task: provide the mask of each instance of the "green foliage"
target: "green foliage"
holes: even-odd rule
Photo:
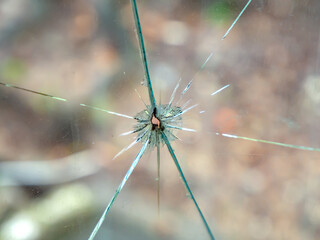
[[[21,60],[17,58],[13,58],[6,60],[0,67],[0,76],[7,81],[16,81],[20,79],[25,75],[27,71],[27,67],[25,63]]]
[[[232,11],[233,13],[231,6],[225,1],[215,1],[211,3],[206,10],[206,14],[207,16],[214,24],[223,25],[228,22],[232,20]]]

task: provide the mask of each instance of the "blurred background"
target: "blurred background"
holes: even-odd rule
[[[299,150],[218,136],[217,132],[311,147],[320,147],[320,40],[320,2],[316,0],[259,0],[253,1],[225,40],[220,39],[247,2],[243,0],[191,1],[174,0],[168,1],[138,1],[138,5],[156,99],[166,104],[178,80],[182,79],[178,95],[193,77],[193,84],[179,105],[189,101],[200,105],[184,116],[183,126],[196,129],[196,133],[175,132],[180,139],[172,144],[195,196],[217,240],[276,239],[307,240],[320,239],[320,152]],[[144,76],[137,42],[130,1],[100,0],[1,0],[0,8],[0,81],[70,100],[64,102],[0,85],[0,240],[87,239],[140,148],[139,144],[112,161],[113,156],[133,141],[133,136],[118,136],[134,127],[135,121],[84,108],[78,105],[83,103],[132,116],[144,109],[144,105],[137,95],[135,89],[148,101],[146,88],[142,84]],[[161,153],[161,203],[159,216],[157,208],[156,155],[150,151],[145,154],[117,199],[96,239],[209,239],[195,206],[188,197],[171,158],[164,147]],[[209,95],[226,84],[232,85],[214,97]],[[212,57],[202,71],[201,66],[212,52]]]

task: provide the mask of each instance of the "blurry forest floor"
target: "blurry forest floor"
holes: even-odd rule
[[[174,144],[174,148],[196,197],[217,239],[320,239],[320,154],[316,152],[299,150],[240,140],[218,137],[215,132],[221,132],[303,146],[320,147],[320,102],[319,29],[320,3],[316,1],[254,1],[225,40],[220,39],[247,1],[176,1],[166,3],[154,1],[138,2],[149,61],[151,76],[157,98],[166,103],[179,78],[182,77],[182,89],[195,74],[195,80],[184,102],[189,99],[201,105],[185,117],[184,127],[196,128],[197,133],[177,133],[179,139]],[[149,100],[143,85],[143,72],[133,25],[130,1],[38,1],[5,0],[0,2],[0,81],[71,100],[65,103],[10,88],[0,87],[0,239],[86,239],[105,206],[132,162],[140,146],[134,147],[114,161],[113,156],[134,140],[118,135],[132,129],[134,122],[79,107],[80,102],[133,116],[145,108],[133,89],[138,89],[144,100]],[[161,175],[161,214],[158,218],[156,190],[156,159],[154,153],[148,153],[141,161],[108,216],[100,236],[121,239],[183,239],[207,238],[193,203],[186,197],[184,187],[168,154],[162,150]],[[232,86],[212,98],[209,94],[227,84]],[[199,68],[212,51],[213,56],[204,69]]]

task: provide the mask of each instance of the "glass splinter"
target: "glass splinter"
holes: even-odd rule
[[[185,88],[182,92],[178,101],[177,100],[177,105],[179,104],[182,99],[182,98],[190,88],[191,85],[193,81],[197,75],[198,74],[204,69],[206,65],[211,59],[213,55],[213,53],[212,51],[203,63],[198,71],[195,73],[193,77],[189,82]]]
[[[182,180],[186,188],[188,193],[193,201],[204,224],[209,235],[211,239],[212,240],[214,240],[215,239],[207,222],[198,204],[195,199],[191,190],[184,175],[177,158],[171,145],[169,140],[165,134],[163,132],[162,134],[162,138],[164,141],[173,160],[178,170]]]
[[[142,98],[137,89],[135,89],[135,91],[141,101],[142,101],[145,106],[146,108],[147,106],[147,105]]]
[[[181,80],[181,78],[180,78],[176,86],[173,91],[169,102],[168,107],[170,107],[173,101],[177,90],[180,84]]]
[[[229,84],[225,86],[212,93],[211,96],[215,95],[220,92],[229,87],[231,85]]]
[[[135,133],[135,130],[133,130],[131,131],[125,132],[119,135],[120,136],[125,136]]]
[[[198,106],[198,104],[195,104],[190,107],[182,111],[181,115],[185,113]]]
[[[175,129],[184,130],[182,131],[196,132],[196,130],[188,128],[181,127],[177,126],[167,125],[167,127]]]
[[[130,149],[131,148],[136,144],[141,141],[144,136],[149,132],[149,130],[145,130],[141,135],[142,136],[138,136],[138,138],[129,145],[121,150],[118,154],[116,154],[112,160],[113,160],[119,156],[123,153]],[[128,133],[124,133],[126,134],[130,134],[130,132],[126,132]],[[132,131],[135,132],[137,132],[137,130]],[[141,128],[140,132],[142,130]]]
[[[137,32],[136,31],[139,44],[141,57],[142,57],[143,67],[144,67],[146,84],[148,89],[150,103],[152,107],[153,108],[157,107],[156,106],[156,103],[150,77],[149,72],[147,61],[146,53],[144,43],[141,27],[138,11],[136,2],[135,0],[131,0],[131,2],[134,18],[136,28]]]
[[[201,66],[200,70],[204,69],[206,65],[210,60],[213,55],[213,51],[212,54],[211,52],[205,61]]]
[[[191,101],[191,99],[189,99],[189,100],[185,102],[185,103],[181,108],[182,110],[186,108],[189,104]]]
[[[159,135],[157,135],[157,140],[156,138],[157,144],[157,194],[158,210],[158,215],[160,215],[160,142]]]
[[[2,85],[9,88],[13,88],[27,92],[33,93],[39,95],[46,97],[48,97],[54,100],[65,102],[69,102],[69,100],[51,95],[44,93],[28,89],[5,83],[0,82],[0,85]],[[131,119],[135,119],[133,117],[123,114],[110,111],[98,107],[94,107],[86,104],[79,104],[80,106],[103,112],[113,115]]]
[[[266,140],[258,139],[251,138],[234,135],[222,133],[216,133],[216,135],[230,138],[241,139],[251,141],[258,142],[275,145],[291,148],[304,150],[320,152],[320,148],[307,147],[303,146],[288,144],[276,142]]]
[[[182,99],[184,95],[189,89],[192,83],[193,79],[191,79],[185,88],[180,95],[180,97],[176,104],[178,105]]]
[[[131,144],[124,148],[118,153],[114,156],[112,160],[114,160],[115,159],[123,153],[130,149],[131,148],[139,142],[139,141],[137,138],[136,140],[131,143]]]
[[[161,104],[157,106],[155,101],[150,78],[148,68],[142,32],[136,2],[137,1],[133,0],[131,2],[136,26],[138,39],[146,78],[148,91],[149,93],[150,105],[145,107],[147,108],[140,112],[134,117],[137,121],[135,129],[138,135],[138,139],[118,154],[120,154],[128,149],[137,142],[140,141],[144,144],[140,152],[135,161],[136,162],[139,155],[139,159],[147,147],[151,149],[157,146],[157,159],[158,175],[157,179],[158,181],[157,185],[158,201],[158,212],[160,208],[160,142],[163,141],[168,147],[168,149],[172,156],[187,189],[197,208],[211,238],[214,239],[210,229],[199,207],[196,202],[179,165],[171,147],[170,142],[178,138],[169,129],[178,129],[188,131],[193,131],[195,130],[180,127],[181,120],[181,115],[197,106],[196,104],[184,110],[176,106],[171,106],[176,92],[179,86],[179,81],[172,94],[169,104],[163,105]],[[114,200],[122,188],[132,171],[131,171],[124,179],[115,194],[99,221],[89,239],[89,240],[93,239],[96,233],[99,229],[107,214]],[[182,95],[189,89],[191,82],[190,82],[184,91]],[[131,167],[129,171],[135,167],[134,162],[132,167]],[[169,122],[175,124],[170,126]],[[124,134],[130,134],[130,132]]]
[[[131,165],[125,176],[120,184],[112,198],[107,206],[99,220],[91,234],[88,240],[93,240],[99,230],[107,215],[109,211],[115,200],[125,184],[128,179],[136,166],[141,158],[147,147],[148,143],[148,141],[146,141],[142,147],[138,154]]]
[[[234,26],[244,12],[248,6],[251,2],[253,0],[249,0],[245,6],[237,17],[227,31],[224,35],[221,40],[224,40]]]

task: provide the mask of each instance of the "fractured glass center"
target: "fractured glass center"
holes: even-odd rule
[[[172,132],[174,128],[181,126],[182,122],[182,109],[176,106],[172,106],[168,104],[162,104],[164,105],[159,105],[153,109],[149,104],[146,109],[140,112],[134,117],[138,121],[134,128],[134,132],[138,133],[137,139],[144,143],[149,139],[148,147],[152,149],[161,142],[163,142],[161,134],[165,134],[170,141],[177,139],[177,138]]]

